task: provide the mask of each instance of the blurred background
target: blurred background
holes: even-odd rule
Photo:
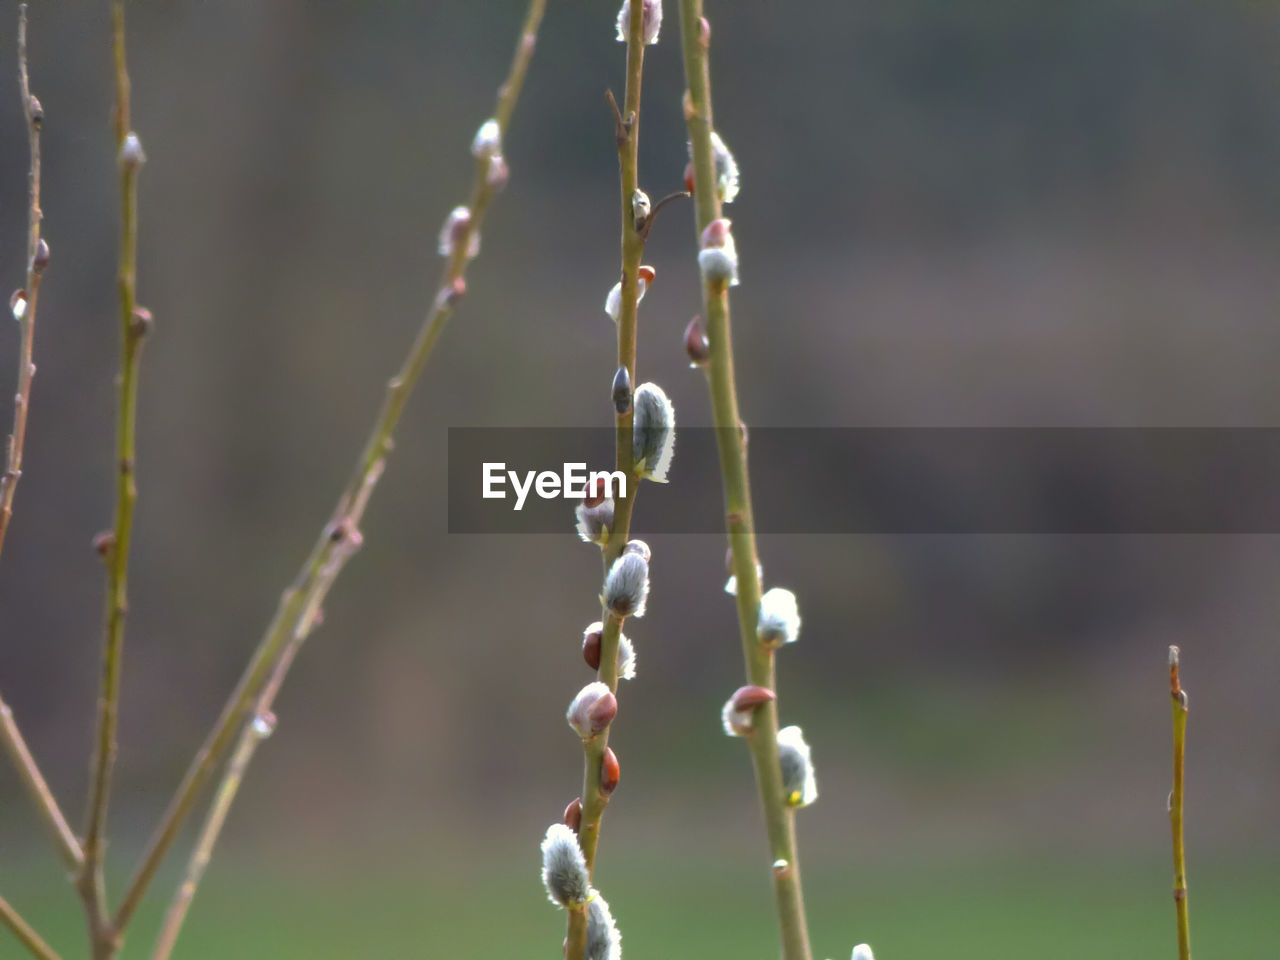
[[[1040,5],[994,0],[791,4],[709,0],[717,126],[743,166],[743,191],[731,212],[744,272],[733,302],[740,391],[748,423],[778,426],[1273,426],[1280,422],[1280,14],[1263,3],[1125,0]],[[1171,778],[1165,646],[1181,644],[1190,703],[1188,822],[1193,939],[1204,955],[1259,960],[1279,954],[1280,544],[1274,536],[768,536],[761,543],[767,582],[796,590],[806,625],[800,643],[779,655],[784,722],[802,724],[814,749],[822,799],[798,817],[816,955],[839,958],[865,939],[887,960],[1168,958],[1175,950],[1165,800]],[[397,449],[365,519],[366,547],[346,571],[278,702],[279,730],[259,753],[178,948],[179,958],[559,957],[563,924],[537,883],[539,839],[581,787],[581,752],[562,710],[589,675],[578,651],[582,627],[597,616],[598,551],[563,536],[448,536],[444,451],[448,426],[608,426],[615,332],[600,306],[618,271],[617,163],[603,90],[623,88],[612,1],[553,0],[505,149],[513,177],[492,211],[467,292],[405,417]],[[437,228],[470,182],[469,142],[506,70],[523,4],[138,1],[129,7],[134,119],[149,159],[141,180],[139,296],[157,318],[143,361],[137,526],[110,857],[126,873],[343,486],[391,374],[435,292]],[[45,109],[44,226],[54,257],[39,299],[36,377],[25,470],[0,571],[0,685],[74,825],[81,821],[98,673],[103,576],[89,541],[111,522],[117,208],[107,4],[32,5],[31,82]],[[612,738],[624,776],[607,814],[598,873],[632,957],[776,956],[766,849],[746,750],[720,733],[718,709],[743,675],[732,602],[723,593],[723,539],[711,535],[655,537],[651,612],[629,630],[640,656]],[[700,307],[689,206],[666,210],[647,247],[659,277],[642,306],[639,365],[693,425],[710,422],[704,385],[682,353],[683,325]],[[85,956],[79,910],[8,767],[0,767],[0,888],[69,957]],[[654,198],[679,188],[685,157],[676,5],[668,0],[666,31],[646,59],[640,179]],[[0,275],[18,287],[24,268],[26,143],[16,81],[13,3],[0,20]],[[125,957],[143,957],[188,847],[179,847],[134,929]],[[12,376],[18,327],[0,325],[0,379]],[[805,496],[804,463],[752,465],[791,473]]]

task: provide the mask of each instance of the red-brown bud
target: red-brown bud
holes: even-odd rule
[[[691,160],[686,166],[684,173],[684,183],[686,191],[693,195],[695,184],[695,172],[693,164]]]
[[[582,803],[580,798],[576,798],[566,806],[563,817],[563,822],[569,827],[576,832],[578,831],[581,823],[582,813]]]
[[[583,659],[592,670],[599,670],[601,656],[602,629],[598,623],[593,625],[596,629],[590,629],[584,634],[582,648]]]
[[[620,778],[620,767],[617,757],[612,748],[606,748],[602,763],[600,786],[601,793],[607,797],[616,789]]]
[[[775,692],[767,688],[755,685],[746,685],[736,690],[731,699],[735,710],[744,711],[755,708],[769,702],[776,700]]]
[[[686,351],[692,366],[704,366],[710,358],[710,347],[708,339],[701,326],[700,317],[694,316],[686,327],[684,341]]]
[[[32,271],[37,274],[42,274],[49,264],[50,260],[50,249],[45,239],[43,237],[39,239],[34,256],[32,260]]]
[[[94,536],[92,543],[94,550],[99,556],[104,558],[108,556],[114,548],[115,542],[115,535],[113,531],[102,531]]]

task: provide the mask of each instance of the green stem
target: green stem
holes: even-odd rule
[[[137,181],[142,156],[126,156],[126,144],[130,131],[130,84],[127,70],[123,3],[119,0],[113,6],[113,43],[116,92],[115,135],[121,190],[121,241],[117,282],[120,300],[121,358],[116,443],[116,508],[111,544],[106,556],[107,572],[106,621],[102,678],[95,750],[92,762],[83,861],[78,886],[87,909],[94,959],[113,956],[119,947],[119,935],[107,918],[103,864],[107,813],[115,755],[125,620],[127,611],[127,570],[137,492],[135,477],[137,392],[140,353],[146,326],[137,321],[136,282],[137,242]]]
[[[355,529],[350,523],[353,509],[372,489],[392,448],[394,433],[409,397],[463,290],[471,234],[481,228],[486,210],[498,189],[487,181],[488,161],[477,160],[471,198],[471,219],[444,268],[437,295],[398,373],[388,383],[385,399],[352,476],[335,509],[290,588],[283,595],[275,615],[217,721],[193,761],[154,834],[115,915],[115,926],[122,930],[132,918],[158,868],[171,847],[202,788],[226,754],[294,632],[304,610],[324,584],[324,573]],[[531,59],[546,0],[531,0],[508,78],[500,89],[494,116],[504,135]]]
[[[747,466],[746,438],[741,423],[735,385],[728,289],[724,283],[704,284],[704,308],[710,352],[707,371],[726,506],[726,525],[737,586],[736,602],[747,678],[749,683],[776,690],[773,650],[761,645],[755,631],[761,592]],[[784,960],[809,960],[811,954],[803,901],[793,810],[785,803],[777,744],[778,714],[776,702],[767,702],[756,711],[753,734],[746,738],[751,752],[766,824]],[[721,215],[711,138],[713,128],[707,41],[700,0],[680,0],[680,17],[687,87],[686,120],[693,151],[697,235]]]
[[[43,269],[37,262],[42,214],[40,203],[41,168],[40,133],[43,121],[43,110],[30,93],[27,51],[27,6],[19,5],[18,52],[20,88],[27,125],[29,148],[27,267],[24,291],[25,307],[19,322],[20,340],[13,426],[7,445],[5,471],[0,476],[0,552],[2,552],[11,517],[16,488],[22,474],[22,463],[31,393],[36,368],[32,361],[35,324],[38,295]]]
[[[268,680],[258,697],[251,715],[242,726],[240,736],[201,830],[181,883],[175,892],[162,924],[151,960],[166,960],[172,952],[198,886],[204,875],[244,776],[258,746],[274,727],[274,719],[271,714],[276,696],[304,641],[314,627],[328,591],[344,563],[355,551],[355,547],[338,553],[308,598],[290,639],[276,663]],[[272,725],[264,732],[260,732],[258,722]],[[357,512],[363,513],[363,502]]]
[[[615,117],[620,174],[621,240],[621,302],[617,326],[617,366],[626,367],[633,388],[639,386],[636,370],[637,323],[639,295],[639,274],[646,236],[636,228],[631,199],[638,188],[638,152],[642,82],[645,47],[643,35],[643,2],[632,2],[628,21],[626,75],[623,109]],[[590,873],[594,870],[604,811],[610,798],[601,789],[601,776],[611,725],[584,745],[583,807],[578,837]],[[616,499],[613,525],[602,553],[605,574],[622,552],[630,536],[630,521],[640,480],[635,477],[632,437],[633,408],[616,417],[616,469],[628,478],[625,494]],[[618,684],[618,650],[623,621],[604,608],[598,680],[607,684],[616,695]],[[568,917],[566,960],[580,960],[585,955],[587,911],[570,911]]]
[[[1174,867],[1174,888],[1179,960],[1190,960],[1189,913],[1183,826],[1185,747],[1188,701],[1180,683],[1179,648],[1171,645],[1169,652],[1170,686],[1172,709],[1173,745],[1173,785],[1169,805]]]
[[[40,960],[59,960],[58,956],[4,898],[0,896],[0,923],[10,930],[19,942]]]

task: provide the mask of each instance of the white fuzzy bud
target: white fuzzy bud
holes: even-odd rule
[[[738,165],[733,155],[718,132],[712,131],[710,137],[713,155],[718,197],[724,203],[732,203],[740,191],[740,173]],[[688,145],[690,162],[693,158],[693,149],[691,141]]]
[[[576,525],[575,529],[583,542],[594,543],[602,547],[607,544],[609,533],[614,523],[615,501],[608,497],[599,504],[589,507],[582,503],[575,508]]]
[[[857,945],[853,948],[851,960],[874,960],[874,956],[870,946],[866,943]]]
[[[606,577],[602,597],[603,604],[616,615],[640,617],[644,615],[649,588],[649,564],[643,557],[634,553],[627,553],[619,557],[612,565]]]
[[[618,674],[620,679],[633,680],[636,675],[636,656],[633,643],[624,635],[620,635],[618,643]]]
[[[638,476],[660,482],[666,482],[674,451],[675,437],[675,419],[674,406],[663,390],[652,383],[643,383],[635,392],[633,400],[634,407],[633,424],[633,454],[635,470]]]
[[[617,702],[608,685],[600,681],[594,681],[580,690],[571,703],[566,713],[566,722],[585,740],[592,739],[607,727],[617,714]]]
[[[619,319],[621,311],[622,284],[618,282],[612,287],[607,295],[604,308],[607,315],[616,323]],[[637,305],[642,301],[649,285],[654,280],[656,273],[652,267],[647,265],[642,265],[639,269],[637,281]]]
[[[467,238],[467,258],[471,259],[478,255],[480,248],[480,238],[478,230],[471,230],[471,212],[466,206],[458,206],[453,209],[447,217],[440,232],[438,243],[438,253],[444,257],[452,257],[457,246],[465,235]]]
[[[747,736],[753,731],[755,711],[761,706],[776,699],[776,695],[769,689],[756,685],[748,685],[738,689],[725,704],[722,710],[722,723],[725,734],[731,736]]]
[[[479,159],[487,159],[497,155],[501,152],[501,132],[497,119],[488,119],[480,126],[472,142],[471,151],[474,156]]]
[[[738,256],[736,252],[736,244],[729,227],[730,221],[720,218],[712,222],[704,231],[701,238],[702,248],[697,256],[704,283],[726,283],[731,287],[739,284]]]
[[[595,892],[588,905],[586,945],[583,960],[621,960],[620,935],[607,903],[598,892]]]
[[[122,167],[137,171],[146,161],[146,156],[137,133],[131,131],[127,135],[121,145],[119,155],[119,161]]]
[[[796,597],[792,591],[776,587],[770,589],[762,596],[758,610],[757,635],[761,642],[771,646],[778,646],[797,641],[801,624]]]
[[[587,901],[591,895],[587,866],[576,833],[562,822],[549,827],[541,845],[542,859],[542,880],[551,902],[563,907],[577,908]]]
[[[642,27],[644,43],[650,45],[658,42],[663,15],[661,0],[643,0]],[[616,37],[619,42],[626,42],[628,38],[631,12],[630,0],[624,0],[617,16],[617,33]]]
[[[632,194],[632,211],[634,228],[638,231],[642,229],[651,212],[651,200],[643,190],[637,189]]]
[[[784,792],[787,804],[794,807],[803,807],[811,804],[818,798],[818,793],[810,749],[799,726],[789,726],[779,730],[777,738]]]

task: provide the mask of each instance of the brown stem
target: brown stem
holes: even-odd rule
[[[27,269],[23,311],[20,321],[20,347],[13,431],[8,440],[6,469],[0,477],[0,552],[12,513],[12,504],[21,469],[32,383],[35,371],[32,361],[33,339],[38,290],[47,260],[47,245],[41,251],[40,164],[40,134],[43,123],[43,108],[30,92],[27,49],[27,5],[20,4],[17,41],[20,90],[28,133],[30,164],[29,168]],[[68,870],[77,871],[83,860],[83,853],[17,726],[10,707],[0,697],[0,742],[14,765],[33,805],[54,842]]]
[[[18,64],[20,87],[29,145],[27,260],[26,281],[23,290],[23,312],[19,319],[20,341],[13,425],[7,444],[5,470],[0,476],[0,553],[3,549],[6,533],[12,516],[15,491],[22,474],[22,463],[33,378],[36,369],[32,359],[38,294],[47,256],[40,257],[42,211],[40,204],[41,170],[40,134],[43,123],[43,108],[30,92],[27,50],[27,5],[22,3],[19,7],[18,38]]]

